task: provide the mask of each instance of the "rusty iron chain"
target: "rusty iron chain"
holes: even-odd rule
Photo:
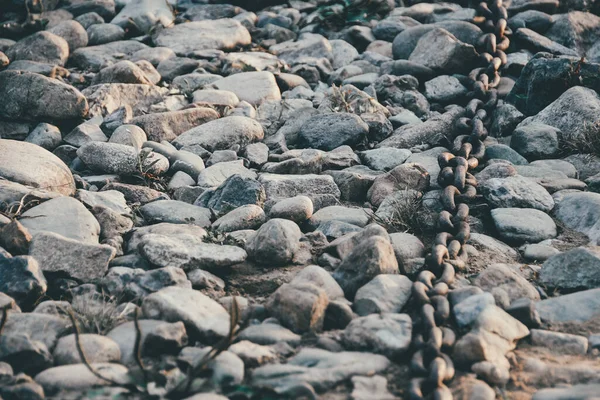
[[[465,108],[465,116],[457,121],[456,127],[460,134],[453,139],[451,151],[440,154],[438,161],[441,171],[437,181],[442,188],[441,201],[444,209],[440,213],[437,223],[437,233],[432,248],[425,261],[425,268],[418,276],[412,287],[412,296],[420,308],[417,333],[413,338],[413,346],[416,350],[413,355],[410,364],[412,376],[408,396],[412,400],[420,400],[430,397],[436,400],[449,400],[453,398],[451,391],[446,385],[455,375],[454,365],[449,355],[456,340],[456,335],[450,326],[451,307],[447,295],[454,282],[456,271],[463,271],[469,258],[464,246],[470,236],[469,213],[469,203],[477,198],[477,181],[470,172],[478,166],[485,153],[484,141],[488,135],[487,126],[498,99],[497,88],[500,82],[500,70],[507,62],[506,52],[510,46],[507,11],[501,0],[487,0],[479,4],[475,22],[482,27],[483,33],[476,44],[481,54],[483,67],[476,68],[468,75],[471,85],[470,100]]]

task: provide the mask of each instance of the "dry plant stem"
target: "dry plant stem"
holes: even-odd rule
[[[2,309],[2,318],[0,322],[0,336],[2,335],[4,328],[7,322],[8,316],[8,311],[9,305],[7,305],[3,308]]]
[[[149,381],[148,376],[148,372],[145,367],[142,360],[142,334],[140,325],[139,320],[139,308],[136,308],[134,318],[134,323],[136,334],[134,348],[135,359],[138,366],[142,372],[144,379],[146,386]]]

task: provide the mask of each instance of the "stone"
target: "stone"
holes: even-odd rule
[[[94,76],[92,83],[94,85],[106,83],[144,84],[151,85],[153,84],[142,68],[130,61],[125,60],[103,68]]]
[[[587,235],[591,243],[597,245],[600,243],[600,207],[600,194],[587,192],[567,193],[555,208],[555,218],[569,228]]]
[[[259,345],[246,340],[242,340],[230,346],[228,350],[242,359],[243,363],[251,368],[276,361],[279,355],[273,347]]]
[[[150,111],[151,106],[164,100],[168,93],[168,89],[152,85],[140,84],[109,83],[90,86],[82,91],[89,103],[90,111],[90,116],[105,116],[109,115],[122,107],[131,107],[133,116],[138,116]]]
[[[272,53],[276,55],[282,60],[293,65],[298,63],[305,58],[317,58],[324,57],[330,60],[333,60],[333,48],[331,44],[326,38],[321,35],[309,33],[304,33],[295,41],[289,41],[274,45],[269,48]]]
[[[52,192],[56,192],[65,195],[70,195],[74,193],[75,185],[72,174],[66,165],[57,157],[43,148],[29,143],[0,139],[0,152],[3,158],[3,163],[0,167],[0,176],[14,182]]]
[[[571,49],[575,50],[580,54],[585,54],[592,46],[596,41],[597,36],[600,34],[600,18],[591,13],[579,11],[572,11],[565,14],[559,14],[553,17],[552,25],[544,34],[549,38]]]
[[[26,211],[22,216],[23,218],[19,221],[24,225],[34,237],[37,233],[46,232],[50,232],[59,234],[67,238],[72,239],[91,244],[97,244],[100,231],[100,227],[93,214],[88,211],[83,204],[73,198],[65,197],[59,197],[47,201]]]
[[[467,88],[462,85],[458,79],[452,76],[442,75],[426,82],[425,83],[425,95],[430,102],[436,102],[446,104],[460,101],[468,92]]]
[[[123,29],[130,28],[132,25],[143,33],[150,33],[152,28],[159,24],[163,27],[167,27],[174,23],[174,15],[168,3],[160,0],[134,0],[126,4],[116,16],[112,19],[111,23],[121,26]]]
[[[208,227],[211,223],[211,213],[208,209],[191,205],[180,201],[172,200],[158,200],[148,203],[140,208],[140,213],[148,223],[157,223],[166,222],[170,223],[191,224],[197,225],[203,227]]]
[[[106,142],[107,138],[106,137],[98,125],[91,123],[83,123],[78,126],[65,136],[64,141],[69,145],[76,147],[80,147],[88,143],[93,142]]]
[[[101,68],[120,61],[120,55],[131,56],[139,51],[149,49],[149,47],[140,42],[132,40],[122,40],[114,42],[92,46],[90,45],[84,48],[80,48],[74,51],[71,55],[71,62],[77,67],[83,70],[90,70],[93,72],[98,72]]]
[[[34,305],[45,295],[47,288],[47,283],[38,263],[33,257],[27,256],[4,257],[0,254],[0,293],[12,297],[11,302],[16,302],[14,309],[20,307],[27,309]],[[3,307],[4,304],[0,303]]]
[[[77,150],[78,157],[90,168],[97,171],[108,174],[129,175],[144,172],[156,175],[161,175],[169,169],[169,162],[165,157],[157,153],[150,151],[144,153],[140,150],[132,146],[116,143],[91,142],[84,145]]]
[[[302,148],[314,148],[322,150],[329,151],[343,145],[356,145],[364,139],[369,131],[368,125],[359,117],[353,114],[347,113],[333,113],[331,114],[322,114],[316,115],[308,119],[302,126],[298,134],[298,146]]]
[[[461,73],[468,72],[476,63],[477,53],[474,47],[468,44],[462,42],[449,32],[441,28],[435,28],[421,37],[417,43],[408,60],[432,69],[447,73]]]
[[[547,388],[539,390],[533,395],[532,399],[537,400],[561,400],[570,397],[574,397],[578,399],[583,399],[588,398],[591,396],[595,396],[598,390],[600,390],[600,384],[593,384],[579,384],[570,386],[567,388]]]
[[[220,90],[230,91],[234,93],[240,100],[248,102],[252,105],[257,106],[266,101],[273,100],[281,100],[281,94],[276,82],[273,73],[266,71],[257,71],[255,72],[241,72],[216,81],[210,84],[210,86]]]
[[[399,149],[388,147],[381,147],[383,148],[369,150],[362,152],[360,156],[362,161],[371,169],[382,171],[388,171],[401,164],[412,154],[409,149]]]
[[[428,172],[421,165],[414,163],[407,163],[398,166],[387,173],[376,178],[373,183],[367,194],[368,199],[374,206],[379,207],[387,196],[395,192],[408,190],[425,191],[429,186],[431,178]]]
[[[596,120],[595,117],[600,110],[600,98],[594,90],[580,86],[574,86],[563,93],[554,101],[535,115],[524,120],[519,124],[518,128],[526,126],[533,123],[540,123],[555,127],[563,133],[560,139],[567,140],[574,140],[583,135],[591,129],[597,129],[594,124]]]
[[[52,357],[47,348],[43,343],[30,339],[27,335],[19,333],[4,335],[0,338],[0,361],[9,363],[16,372],[22,372],[31,374],[36,373],[52,366]]]
[[[186,270],[192,270],[200,268],[212,271],[216,271],[245,261],[247,254],[244,249],[234,246],[221,246],[216,244],[206,243],[202,243],[202,237],[198,238],[184,234],[179,236],[170,237],[166,235],[156,234],[146,234],[142,238],[137,246],[137,248],[141,255],[154,265],[163,267],[172,266]]]
[[[92,244],[77,241],[52,232],[40,232],[35,234],[30,246],[29,255],[36,259],[40,265],[41,270],[47,273],[54,273],[61,274],[80,281],[85,282],[100,278],[106,273],[110,260],[114,257],[116,253],[114,248],[106,245]]]
[[[266,222],[266,216],[262,208],[253,204],[247,204],[239,207],[229,212],[215,221],[211,226],[219,232],[230,232],[247,229],[257,229]]]
[[[310,198],[315,209],[321,208],[322,206],[336,203],[340,196],[340,192],[332,177],[327,175],[316,175],[312,174],[296,175],[261,173],[258,180],[264,185],[267,200],[279,200],[286,198],[294,197],[298,195],[304,195]]]
[[[283,342],[295,345],[300,343],[301,336],[282,326],[274,323],[266,321],[260,324],[251,325],[242,330],[238,336],[240,340],[245,340],[262,345],[271,345]]]
[[[111,385],[107,381],[98,377],[90,372],[86,365],[82,364],[72,364],[70,365],[58,366],[47,369],[34,377],[35,381],[43,387],[45,393],[52,394],[62,391],[83,391],[94,387]],[[100,374],[114,381],[124,385],[131,383],[131,379],[128,369],[124,366],[118,364],[108,363],[98,363],[91,366]]]
[[[138,149],[141,149],[143,144],[148,140],[145,133],[139,126],[133,125],[125,124],[127,125],[122,125],[115,130],[108,141],[110,143],[114,143],[126,145],[131,146]]]
[[[490,292],[500,290],[504,291],[508,296],[511,303],[516,300],[522,298],[528,298],[532,300],[539,300],[540,296],[535,287],[508,265],[504,264],[492,264],[485,270],[481,272],[473,282],[473,284],[481,288],[485,291]]]
[[[274,204],[269,211],[268,214],[270,218],[275,218],[288,219],[299,224],[311,218],[313,214],[313,204],[310,198],[306,196],[301,195],[281,200]]]
[[[53,150],[59,145],[62,140],[62,136],[60,130],[56,126],[46,123],[41,123],[35,127],[33,131],[31,131],[24,141],[35,144],[49,151]]]
[[[118,362],[121,358],[121,353],[118,345],[111,339],[104,336],[93,334],[83,334],[79,336],[79,341],[89,363],[103,363]],[[54,361],[56,365],[80,364],[82,361],[77,348],[75,335],[71,334],[64,337],[60,338],[53,352]]]
[[[69,44],[61,37],[48,31],[39,31],[20,40],[8,49],[7,48],[6,54],[11,61],[26,60],[34,61],[64,66],[69,56]]]
[[[87,28],[87,32],[90,46],[96,46],[106,44],[113,42],[117,42],[125,40],[125,30],[119,26],[114,24],[101,23],[99,24],[95,24]]]
[[[198,186],[210,189],[219,187],[231,177],[235,175],[239,175],[243,178],[256,179],[257,175],[255,172],[244,167],[242,160],[234,160],[236,161],[222,162],[213,165],[201,171],[198,176],[197,182]]]
[[[49,32],[57,36],[61,37],[68,43],[69,53],[71,53],[79,48],[88,46],[88,36],[86,30],[79,22],[72,20],[66,20],[68,21],[63,21],[47,30]]]
[[[233,47],[249,45],[251,41],[251,37],[247,29],[242,26],[239,22],[232,19],[225,18],[216,20],[196,21],[184,24],[180,24],[166,29],[160,30],[153,36],[153,41],[156,46],[161,46],[171,48],[177,55],[184,56],[195,51],[218,49],[221,50],[233,50]]]
[[[310,226],[316,229],[322,224],[331,221],[338,221],[355,225],[361,227],[368,225],[370,219],[369,210],[362,208],[354,208],[342,206],[330,206],[322,208],[313,214],[309,221]]]
[[[356,293],[354,300],[354,308],[359,316],[364,316],[369,314],[386,313],[399,313],[409,300],[412,290],[412,281],[405,276],[401,275],[394,275],[382,274],[377,276],[359,289]]]
[[[149,140],[157,142],[164,140],[171,141],[183,133],[203,124],[218,119],[218,114],[215,110],[200,107],[185,110],[155,113],[137,116],[131,120],[131,124],[137,125],[143,129]]]
[[[550,158],[558,154],[559,148],[559,135],[563,135],[557,128],[542,124],[530,124],[514,130],[511,139],[510,146],[523,156],[528,159]]]
[[[142,305],[142,309],[144,316],[150,319],[156,319],[171,322],[183,322],[191,339],[199,339],[204,343],[212,343],[226,336],[229,330],[229,313],[218,303],[196,290],[177,287],[167,287],[144,298]]]
[[[528,28],[520,28],[516,30],[514,37],[523,47],[531,49],[534,52],[546,52],[557,55],[577,56],[577,52],[554,41]]]
[[[204,89],[200,90],[193,91],[193,102],[200,104],[209,104],[215,106],[225,106],[233,108],[239,104],[240,100],[235,93],[231,91],[210,89]]]
[[[539,279],[541,283],[549,287],[567,290],[575,290],[590,289],[600,287],[600,281],[598,278],[598,271],[600,268],[600,252],[589,249],[581,248],[576,248],[560,254],[554,255],[544,262],[539,273]]]
[[[531,242],[535,243],[546,239],[550,239],[557,236],[557,228],[552,218],[543,212],[532,208],[496,208],[491,213],[494,224],[501,238],[506,241],[521,242]]]
[[[376,276],[382,274],[398,274],[398,265],[393,248],[388,239],[378,236],[370,236],[357,244],[347,256],[343,258],[342,262],[333,274],[334,278],[339,283],[348,299],[353,299],[358,289]]]
[[[536,303],[536,310],[538,311],[543,322],[554,323],[573,323],[577,325],[595,321],[598,319],[597,313],[599,300],[600,289],[592,289],[550,298]]]
[[[55,79],[48,78],[38,74],[20,71],[2,71],[0,75],[0,99],[0,117],[17,120],[24,119],[55,121],[78,119],[85,117],[88,112],[88,104],[83,94],[73,87]],[[28,90],[24,91],[25,86]]]
[[[260,227],[254,236],[250,239],[246,245],[246,250],[250,258],[260,264],[271,267],[279,267],[291,263],[295,254],[299,249],[299,244],[301,232],[298,226],[294,222],[283,219],[272,219]]]
[[[412,321],[409,315],[405,314],[385,313],[380,314],[373,314],[366,316],[357,318],[351,321],[342,334],[343,343],[349,348],[357,350],[366,350],[385,355],[389,358],[395,359],[403,355],[408,349],[410,345],[412,332]]]
[[[490,306],[496,305],[494,297],[491,293],[487,292],[485,293],[477,294],[470,296],[463,300],[455,304],[452,310],[458,327],[465,328],[471,327],[483,310]]]
[[[19,313],[11,312],[6,322],[3,332],[3,336],[21,335],[25,335],[32,341],[36,341],[42,343],[49,351],[53,350],[59,338],[71,332],[72,326],[70,321],[64,317],[39,313]]]
[[[180,134],[172,143],[179,148],[186,146],[198,145],[210,151],[221,150],[225,150],[236,144],[242,147],[264,138],[264,133],[263,129],[259,123],[249,118],[240,116],[230,116],[205,123]]]
[[[370,377],[362,376],[356,376],[352,377],[353,389],[351,396],[351,400],[368,400],[374,398],[381,400],[394,400],[398,398],[390,393],[387,388],[387,379],[378,375]]]
[[[548,331],[546,330],[532,329],[530,332],[532,345],[543,347],[547,349],[551,349],[552,353],[579,355],[586,355],[588,348],[588,341],[587,337],[559,332]]]
[[[257,180],[236,174],[229,177],[217,188],[213,190],[207,190],[195,200],[194,204],[203,207],[213,210],[220,214],[225,213],[231,210],[244,205],[251,204],[262,206],[266,197],[264,188]]]
[[[291,284],[282,284],[269,298],[265,306],[268,313],[279,320],[286,327],[297,333],[313,332],[317,332],[322,330],[325,317],[325,312],[329,303],[329,299],[324,290],[309,283],[293,283]]]
[[[548,191],[541,186],[530,179],[519,176],[511,176],[504,178],[494,178],[484,181],[481,186],[482,192],[486,200],[496,207],[508,208],[513,207],[531,208],[547,212],[551,211],[554,207],[554,201]]]

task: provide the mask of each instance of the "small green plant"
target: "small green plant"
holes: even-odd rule
[[[228,234],[216,231],[217,230],[210,228],[206,228],[207,233],[202,242],[223,245],[241,246],[243,243],[239,240],[235,238]]]
[[[132,176],[133,178],[142,182],[146,186],[159,191],[166,192],[168,187],[166,180],[162,177],[152,173],[152,169],[161,159],[157,157],[155,160],[149,161],[153,150],[145,148],[138,153],[137,162],[137,171]]]

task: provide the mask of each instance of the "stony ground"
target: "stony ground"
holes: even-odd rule
[[[201,0],[0,0],[0,310],[0,399],[301,399],[398,399],[406,396],[419,317],[410,290],[433,240],[440,201],[438,154],[451,149],[472,90],[468,74],[481,65],[481,31],[475,3],[420,3],[398,0],[239,1],[234,5]],[[458,373],[448,386],[459,399],[590,399],[600,392],[600,114],[600,2],[595,0],[507,0],[510,45],[498,90],[500,100],[487,122],[486,154],[475,171],[479,195],[471,208],[468,262],[451,291],[452,325],[459,337],[452,354]]]

